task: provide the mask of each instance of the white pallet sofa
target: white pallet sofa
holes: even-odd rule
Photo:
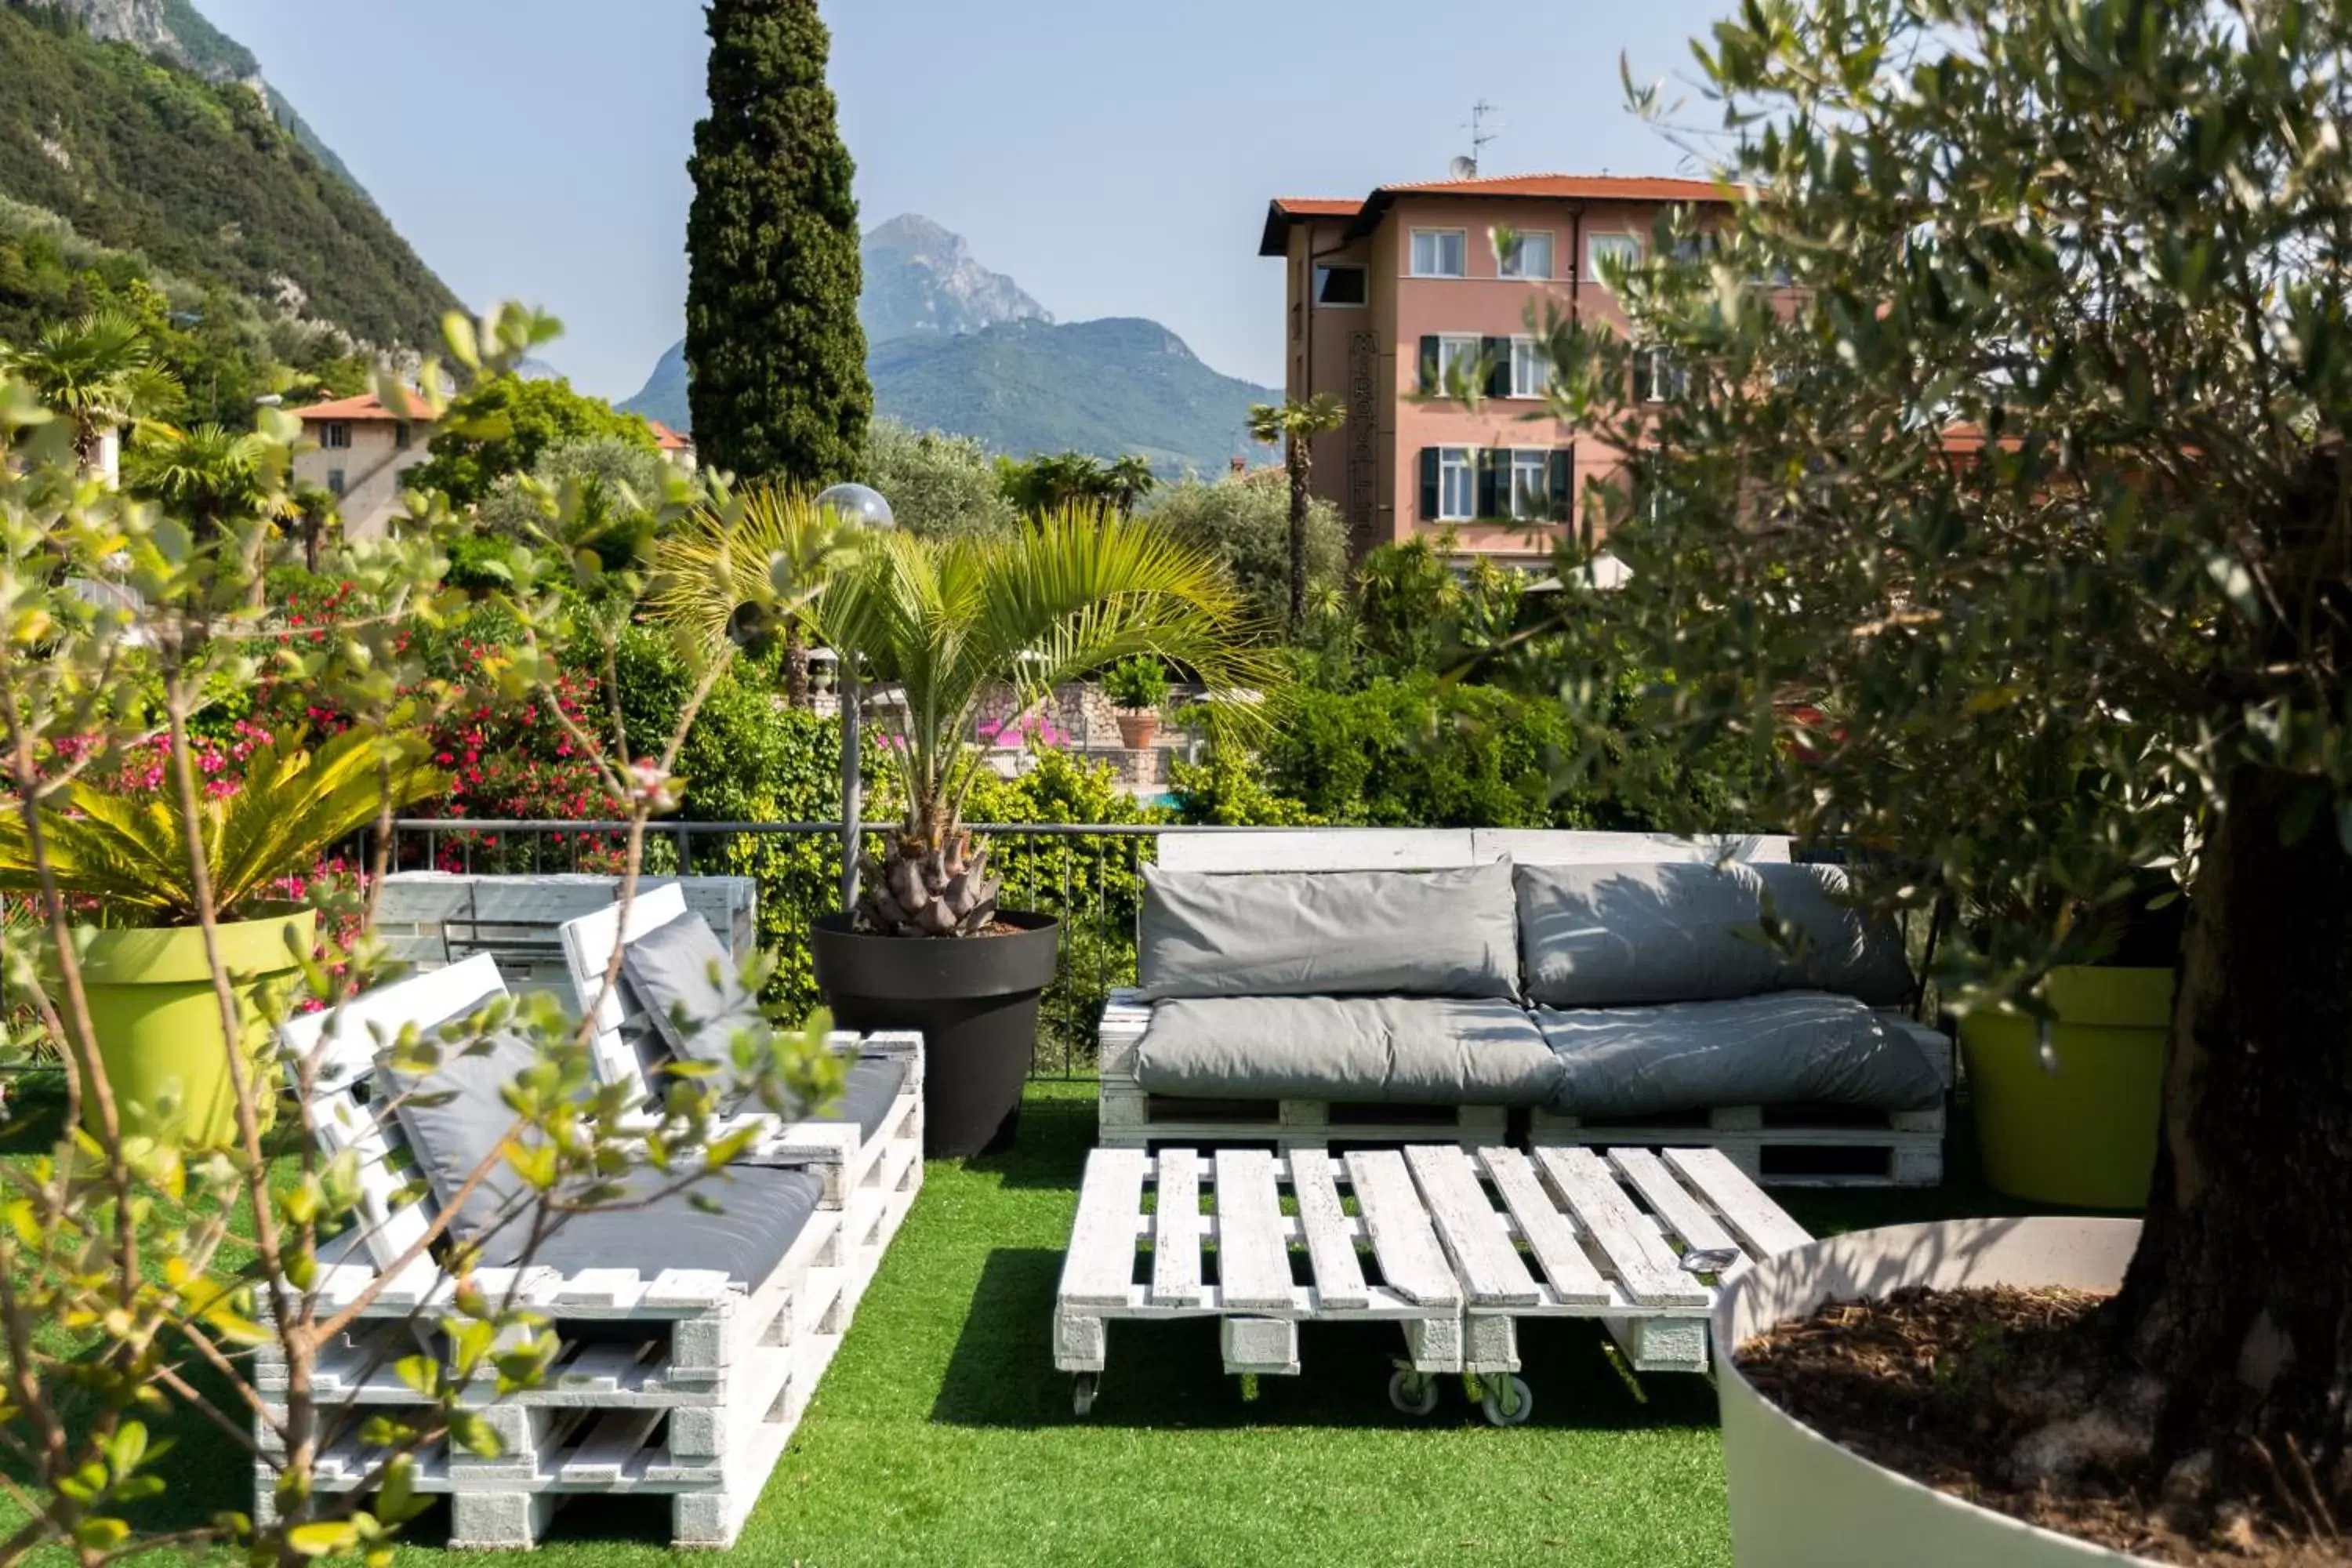
[[[614,904],[622,879],[611,874],[500,875],[420,871],[394,873],[383,881],[373,930],[386,941],[394,956],[424,970],[442,967],[483,952],[495,956],[509,990],[517,994],[545,991],[568,999],[573,988],[558,937],[562,923]],[[711,926],[740,963],[756,948],[757,882],[746,876],[647,877],[638,879],[638,896],[670,888]]]
[[[743,1165],[772,1158],[805,1164],[821,1194],[776,1265],[761,1279],[738,1281],[724,1269],[673,1268],[647,1273],[618,1255],[592,1266],[478,1268],[474,1279],[486,1295],[543,1313],[562,1346],[546,1385],[501,1399],[487,1385],[465,1394],[499,1435],[501,1454],[485,1458],[444,1442],[419,1455],[417,1489],[450,1498],[450,1545],[468,1550],[533,1547],[559,1503],[571,1495],[653,1495],[670,1499],[676,1546],[717,1549],[732,1545],[848,1327],[859,1263],[845,1246],[839,1140],[777,1138]],[[281,1036],[289,1068],[317,1052],[311,1112],[324,1151],[356,1153],[362,1191],[362,1226],[323,1254],[315,1289],[321,1320],[352,1305],[429,1229],[433,1200],[411,1197],[401,1129],[375,1090],[378,1054],[404,1025],[434,1027],[506,994],[493,957],[480,954],[289,1022]],[[351,1416],[416,1405],[415,1394],[391,1370],[394,1360],[442,1342],[438,1307],[449,1300],[455,1281],[428,1255],[404,1265],[319,1361],[314,1385],[331,1424],[317,1468],[318,1488],[328,1494],[365,1485],[373,1462]],[[255,1515],[271,1518],[277,1473],[268,1427],[260,1423]],[[284,1363],[265,1347],[257,1372],[265,1397],[286,1389]],[[715,1178],[702,1189],[724,1207],[730,1182]]]
[[[852,1307],[861,1297],[920,1189],[922,1179],[924,1046],[920,1034],[876,1034],[862,1038],[844,1032],[832,1037],[837,1049],[856,1051],[839,1111],[825,1118],[782,1124],[762,1140],[763,1157],[781,1157],[795,1150],[824,1152],[824,1171],[837,1179],[850,1270],[845,1288]],[[613,974],[614,952],[677,920],[698,913],[678,884],[645,887],[630,903],[625,931],[621,905],[614,903],[562,923],[558,929],[576,1013],[595,1015],[593,1055],[602,1079],[632,1088],[638,1103],[649,1103],[670,1053],[651,1025],[626,973]]]
[[[1538,1107],[1523,1112],[1525,1139],[1533,1146],[1676,1146],[1717,1148],[1749,1178],[1781,1185],[1931,1185],[1941,1180],[1946,1110],[1941,1101],[1929,1110],[1883,1111],[1841,1107],[1717,1106],[1665,1118],[1593,1122]],[[1422,870],[1482,866],[1505,858],[1519,865],[1560,867],[1658,863],[1786,865],[1791,841],[1773,835],[1698,839],[1635,833],[1507,829],[1308,829],[1223,834],[1167,834],[1158,838],[1158,862],[1165,869],[1197,872]],[[1452,1142],[1472,1148],[1500,1143],[1514,1135],[1512,1113],[1499,1106],[1349,1104],[1317,1100],[1233,1100],[1180,1099],[1151,1094],[1136,1079],[1136,1058],[1152,1012],[1138,992],[1114,991],[1099,1026],[1099,1142],[1108,1146],[1266,1143],[1284,1149],[1386,1143]],[[1954,1078],[1954,1049],[1950,1038],[1888,1007],[1880,1019],[1920,1047],[1948,1090]]]

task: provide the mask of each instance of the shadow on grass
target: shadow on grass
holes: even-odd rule
[[[1402,1329],[1393,1322],[1301,1325],[1300,1377],[1262,1376],[1255,1400],[1244,1399],[1241,1379],[1223,1373],[1216,1319],[1112,1322],[1108,1360],[1093,1414],[1082,1421],[1072,1411],[1072,1378],[1054,1369],[1052,1314],[1063,1254],[1041,1247],[992,1251],[985,1262],[931,1411],[931,1421],[956,1426],[1031,1429],[1077,1425],[1140,1428],[1343,1427],[1413,1429],[1484,1424],[1456,1378],[1445,1378],[1438,1412],[1423,1420],[1402,1415],[1388,1404],[1387,1383],[1404,1345]],[[1628,1384],[1598,1322],[1549,1319],[1521,1324],[1522,1371],[1535,1395],[1533,1425],[1600,1430],[1715,1426],[1715,1393],[1706,1377],[1653,1373]]]
[[[1089,1152],[1097,1142],[1096,1087],[1092,1079],[1033,1079],[1024,1093],[1014,1146],[966,1162],[968,1171],[994,1177],[1002,1187],[1017,1190],[1076,1190]]]

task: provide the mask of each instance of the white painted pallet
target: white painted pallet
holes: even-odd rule
[[[845,1335],[856,1306],[920,1186],[922,1055],[919,1037],[879,1042],[908,1056],[908,1079],[877,1134],[861,1144],[854,1125],[782,1124],[758,1151],[758,1162],[804,1163],[824,1181],[821,1205],[774,1272],[748,1290],[716,1274],[672,1270],[648,1279],[623,1259],[566,1276],[550,1268],[476,1270],[475,1283],[493,1300],[530,1308],[549,1321],[561,1348],[546,1385],[502,1397],[485,1384],[462,1394],[499,1436],[501,1453],[488,1459],[437,1443],[419,1456],[418,1489],[451,1497],[451,1546],[524,1549],[535,1544],[562,1498],[584,1493],[648,1494],[669,1498],[677,1547],[730,1547]],[[320,1272],[310,1294],[320,1319],[352,1306],[430,1223],[429,1200],[415,1202],[399,1170],[398,1126],[368,1105],[375,1059],[387,1033],[407,1023],[428,1027],[505,994],[493,958],[483,954],[357,998],[335,1012],[293,1020],[283,1032],[290,1068],[307,1056],[315,1063],[313,1110],[327,1149],[357,1153],[366,1226]],[[446,1355],[439,1310],[456,1287],[427,1258],[405,1266],[318,1361],[315,1385],[331,1426],[318,1473],[320,1490],[334,1492],[365,1485],[373,1459],[356,1432],[364,1416],[418,1405],[392,1365],[420,1349]],[[270,1516],[276,1479],[267,1402],[255,1487],[257,1517]],[[266,1349],[256,1370],[265,1402],[285,1391],[285,1367]]]
[[[1085,1414],[1106,1361],[1109,1321],[1219,1316],[1227,1372],[1297,1373],[1298,1322],[1400,1319],[1413,1373],[1517,1373],[1518,1321],[1562,1316],[1600,1320],[1638,1371],[1708,1371],[1708,1322],[1722,1285],[1751,1264],[1811,1238],[1717,1150],[1697,1149],[1522,1152],[1443,1143],[1329,1155],[1318,1152],[1097,1150],[1089,1158],[1055,1310],[1055,1366],[1077,1375],[1077,1407]]]
[[[1101,1020],[1099,1037],[1098,1142],[1107,1147],[1145,1148],[1171,1144],[1267,1144],[1281,1149],[1328,1149],[1336,1145],[1401,1144],[1452,1142],[1469,1148],[1499,1142],[1507,1137],[1508,1112],[1501,1107],[1351,1105],[1308,1100],[1194,1100],[1155,1096],[1135,1081],[1135,1052],[1150,1019],[1150,1008],[1132,989],[1113,991]]]
[[[1432,1373],[1461,1370],[1461,1292],[1399,1151],[1360,1150],[1337,1158],[1318,1151],[1221,1150],[1214,1152],[1097,1149],[1089,1157],[1054,1314],[1055,1365],[1080,1377],[1080,1409],[1090,1404],[1094,1379],[1105,1367],[1110,1321],[1218,1317],[1225,1370],[1237,1373],[1297,1373],[1300,1321],[1396,1321],[1404,1332],[1407,1357],[1416,1369]],[[1283,1211],[1286,1193],[1297,1213]]]
[[[374,927],[395,956],[424,969],[438,968],[483,952],[495,956],[510,991],[566,993],[569,985],[556,932],[562,923],[615,902],[621,879],[605,874],[479,875],[437,872],[401,872],[385,879]],[[638,881],[640,898],[669,889],[682,896],[682,906],[702,915],[740,962],[757,947],[757,880],[740,876],[645,877]]]

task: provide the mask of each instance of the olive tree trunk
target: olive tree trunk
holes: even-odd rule
[[[2164,1127],[2144,1236],[2117,1306],[2139,1361],[2167,1389],[2155,1436],[2158,1459],[2169,1462],[2210,1450],[2217,1466],[2295,1516],[2352,1528],[2352,861],[2329,811],[2311,812],[2313,783],[2246,767],[2227,780],[2225,811],[2200,862],[2172,1026]]]

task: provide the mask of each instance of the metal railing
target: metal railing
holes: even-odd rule
[[[1060,921],[1060,975],[1045,996],[1032,1074],[1066,1077],[1092,1071],[1099,1008],[1110,989],[1133,984],[1135,921],[1143,866],[1162,834],[1244,835],[1281,829],[1131,824],[971,824],[991,845],[990,870],[1003,880],[1002,906],[1052,914]],[[644,868],[648,875],[748,875],[759,885],[760,944],[780,963],[772,998],[791,1013],[817,1004],[805,933],[810,918],[838,909],[841,828],[839,823],[663,822],[648,827]],[[414,819],[394,823],[392,862],[395,869],[530,875],[618,871],[627,830],[625,822]],[[861,839],[869,853],[893,830],[887,823],[865,827]]]

